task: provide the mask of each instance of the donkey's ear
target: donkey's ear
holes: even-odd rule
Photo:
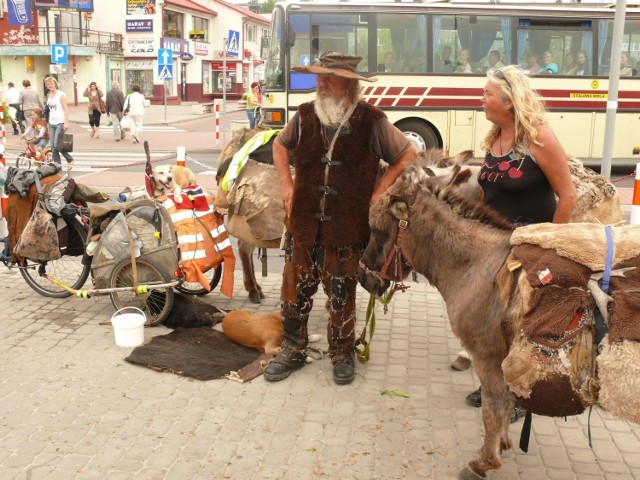
[[[468,167],[463,169],[460,165],[455,165],[452,170],[451,176],[447,185],[447,188],[455,187],[468,182],[471,176],[471,171]]]
[[[408,206],[405,201],[398,197],[392,196],[389,209],[391,213],[396,219],[401,220],[408,220],[409,214],[409,210]]]

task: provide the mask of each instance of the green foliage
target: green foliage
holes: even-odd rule
[[[266,0],[262,3],[261,8],[261,13],[270,13],[272,12],[276,2],[276,0]]]

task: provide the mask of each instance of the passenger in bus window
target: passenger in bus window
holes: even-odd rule
[[[442,50],[442,56],[441,63],[442,67],[440,71],[449,73],[454,72],[454,64],[451,58],[452,50],[450,46],[445,46]]]
[[[569,52],[565,56],[564,64],[560,74],[564,75],[576,75],[578,67],[575,62],[573,53]]]
[[[472,73],[471,66],[469,62],[470,58],[470,52],[467,48],[462,48],[459,53],[455,73]]]
[[[554,60],[553,54],[549,51],[545,51],[543,55],[543,66],[538,69],[535,73],[539,74],[548,75],[554,75],[558,73],[558,67]]]
[[[588,60],[586,52],[584,50],[580,50],[577,55],[577,67],[575,75],[579,76],[583,76],[589,74],[588,67]]]
[[[527,69],[530,74],[535,74],[540,69],[539,62],[539,55],[535,53],[530,53],[528,56],[526,66],[526,71]]]
[[[637,72],[633,66],[628,52],[622,52],[621,57],[620,76],[623,77],[632,76],[636,76]]]
[[[492,50],[489,54],[484,70],[486,72],[493,71],[504,67],[505,66],[501,60],[501,56],[499,50]]]
[[[396,62],[394,53],[391,51],[385,52],[384,61],[384,67],[382,71],[387,72],[397,72],[401,70],[397,62]]]

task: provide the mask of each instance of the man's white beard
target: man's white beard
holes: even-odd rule
[[[317,95],[314,104],[314,110],[320,121],[324,126],[334,128],[338,127],[344,115],[346,109],[343,106],[345,98],[343,97],[337,100],[331,96],[324,97]]]

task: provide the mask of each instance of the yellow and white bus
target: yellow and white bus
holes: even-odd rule
[[[531,73],[533,85],[543,97],[549,112],[549,121],[567,152],[583,159],[601,158],[603,148],[614,18],[614,7],[579,4],[490,5],[446,3],[351,3],[286,2],[276,4],[273,10],[270,40],[266,50],[266,60],[263,109],[264,124],[280,129],[301,104],[314,98],[316,75],[292,72],[291,67],[312,62],[323,50],[335,50],[364,57],[359,66],[362,75],[378,77],[377,82],[364,86],[363,93],[366,100],[384,110],[391,121],[413,140],[418,148],[440,147],[452,153],[470,149],[480,155],[480,143],[490,127],[481,108],[481,97],[487,69],[515,63]],[[625,24],[621,68],[613,157],[619,159],[631,159],[640,142],[640,9],[628,7]],[[545,67],[545,63],[554,74],[536,73]]]

